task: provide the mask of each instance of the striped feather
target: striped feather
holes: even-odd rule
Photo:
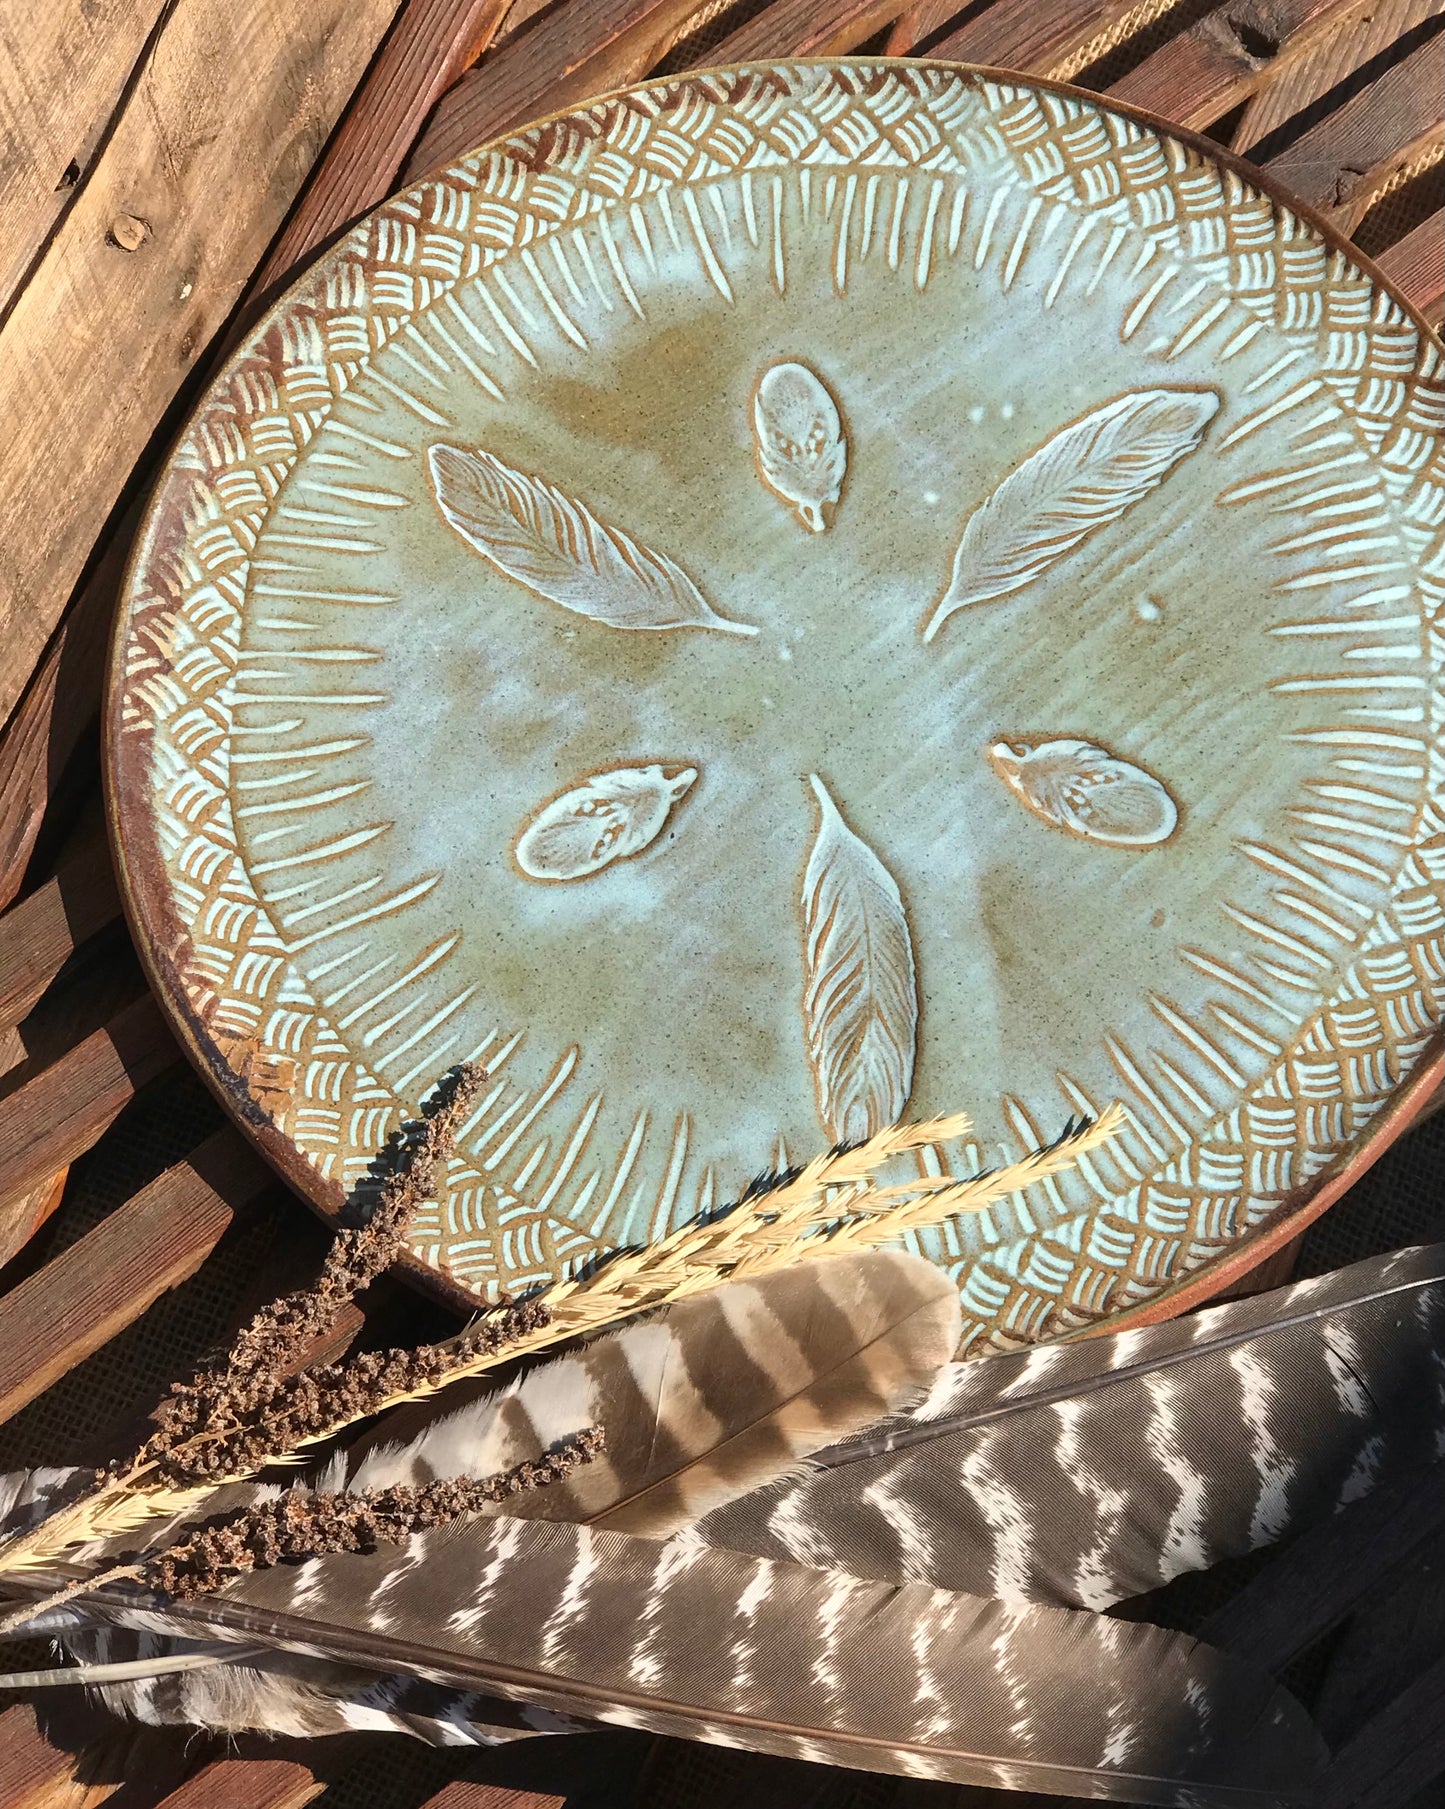
[[[1009,1604],[917,1585],[884,1584],[709,1548],[692,1539],[647,1540],[605,1530],[507,1518],[481,1518],[414,1536],[406,1548],[310,1560],[299,1576],[282,1568],[251,1575],[216,1596],[167,1606],[166,1615],[191,1638],[232,1637],[504,1697],[556,1713],[899,1775],[1105,1796],[1117,1801],[1239,1809],[1307,1800],[1323,1751],[1302,1708],[1260,1671],[1177,1633],[1057,1608]]]
[[[949,1366],[921,1406],[817,1457],[803,1476],[781,1481],[704,1517],[696,1534],[710,1543],[760,1556],[834,1567],[878,1580],[907,1579],[1019,1601],[1100,1608],[1271,1542],[1445,1452],[1445,1245],[1396,1253],[1278,1291],[1149,1328]]]

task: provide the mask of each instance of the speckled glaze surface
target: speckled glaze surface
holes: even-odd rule
[[[186,432],[148,517],[121,614],[109,730],[113,813],[135,927],[192,1046],[265,1147],[321,1208],[334,1208],[448,1065],[475,1056],[493,1075],[438,1204],[413,1225],[416,1259],[471,1297],[522,1287],[728,1199],[762,1168],[897,1119],[970,1108],[977,1140],[926,1155],[961,1172],[1054,1134],[1069,1114],[1124,1100],[1132,1129],[1077,1172],[924,1241],[959,1277],[969,1349],[1069,1332],[1177,1286],[1336,1171],[1430,1053],[1445,987],[1439,787],[1442,397],[1430,335],[1316,229],[1195,148],[1083,96],[942,65],[862,63],[765,66],[654,83],[513,136],[378,209],[292,289],[217,384]]]

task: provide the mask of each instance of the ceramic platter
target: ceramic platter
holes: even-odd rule
[[[1113,1149],[925,1246],[958,1275],[970,1348],[1067,1333],[1176,1287],[1336,1173],[1431,1053],[1445,985],[1441,775],[1442,401],[1430,335],[1334,242],[1197,147],[1076,93],[924,62],[754,66],[639,87],[481,150],[372,214],[290,291],[207,395],[150,509],[123,606],[109,726],[112,804],[131,911],[156,979],[196,1054],[270,1155],[322,1210],[335,1209],[450,1064],[477,1057],[492,1075],[439,1203],[413,1224],[415,1259],[467,1297],[524,1287],[733,1197],[759,1170],[907,1117],[970,1109],[977,1139],[925,1157],[962,1172],[1055,1136],[1069,1116],[1122,1099],[1132,1126]]]

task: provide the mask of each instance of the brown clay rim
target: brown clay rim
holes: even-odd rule
[[[102,773],[107,825],[125,916],[150,984],[166,1011],[178,1039],[207,1084],[290,1186],[327,1222],[334,1225],[348,1198],[341,1186],[327,1181],[261,1111],[234,1070],[216,1054],[193,1011],[188,993],[147,926],[162,908],[167,889],[152,849],[126,850],[120,786],[124,638],[133,584],[156,522],[159,493],[170,475],[172,457],[232,365],[245,357],[284,314],[298,282],[344,252],[345,232],[291,270],[286,286],[228,350],[223,366],[187,414],[149,488],[146,505],[125,565],[108,655],[102,740]],[[1197,131],[1077,85],[995,66],[929,58],[781,57],[702,68],[604,90],[589,100],[544,114],[439,165],[393,193],[401,195],[423,188],[467,157],[505,146],[525,132],[587,113],[598,104],[627,94],[683,87],[700,79],[785,68],[931,68],[1079,99],[1129,119],[1193,150],[1291,211],[1402,309],[1428,343],[1445,357],[1445,341],[1411,301],[1399,294],[1383,271],[1317,210],[1263,170]],[[1322,1215],[1410,1128],[1445,1081],[1445,1027],[1438,1027],[1427,1052],[1365,1135],[1339,1156],[1316,1185],[1230,1249],[1140,1306],[1111,1316],[1069,1337],[1097,1336],[1173,1318],[1204,1303],[1248,1274]],[[461,1312],[475,1312],[477,1297],[408,1251],[395,1265],[415,1283]]]

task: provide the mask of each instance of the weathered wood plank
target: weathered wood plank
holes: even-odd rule
[[[292,216],[268,256],[256,283],[262,291],[287,274],[298,261],[385,198],[435,103],[489,46],[510,0],[412,0],[403,9]]]
[[[1445,1771],[1445,1660],[1441,1660],[1419,1677],[1336,1754],[1323,1779],[1318,1798],[1319,1809],[1395,1809],[1410,1803]]]
[[[1441,43],[1426,43],[1268,162],[1270,173],[1301,199],[1327,210],[1345,210],[1383,164],[1438,125]]]
[[[286,1759],[244,1759],[226,1758],[211,1762],[156,1804],[156,1809],[301,1809],[328,1787],[306,1764]]]
[[[565,1799],[557,1796],[457,1779],[422,1804],[420,1809],[565,1809]]]
[[[6,1224],[6,1211],[95,1143],[139,1088],[179,1059],[177,1048],[155,1002],[147,994],[126,1006],[109,1023],[86,1038],[67,1055],[0,1100],[0,1229]]]
[[[643,76],[702,9],[706,0],[573,0],[539,20],[523,36],[503,42],[441,100],[407,164],[406,176],[411,181],[524,123]]]
[[[144,1313],[157,1298],[194,1274],[230,1225],[236,1212],[275,1183],[272,1173],[235,1132],[226,1129],[109,1214],[97,1226],[0,1299],[0,1422],[12,1415]]]
[[[1110,97],[1145,109],[1186,127],[1207,127],[1238,105],[1267,78],[1282,58],[1303,53],[1322,38],[1350,34],[1355,16],[1370,4],[1368,0],[1342,5],[1339,0],[1246,0],[1241,4],[1211,12],[1160,47],[1110,89]]]
[[[1445,308],[1445,210],[1440,210],[1415,228],[1404,238],[1379,256],[1377,262],[1388,279],[1438,328]]]
[[[1437,1540],[1445,1523],[1445,1469],[1437,1463],[1423,1478],[1385,1488],[1311,1528],[1206,1620],[1197,1632],[1204,1642],[1241,1653],[1270,1672],[1277,1672],[1343,1619],[1403,1557],[1429,1540]]]
[[[103,825],[98,821],[58,868],[55,875],[0,918],[0,1028],[10,1028],[28,1012],[78,946],[119,915],[120,903]]]
[[[922,4],[913,5],[898,19],[884,48],[888,56],[905,56],[918,51],[925,41],[944,28],[961,10],[957,0],[923,0]],[[926,54],[935,54],[931,46]]]
[[[1106,0],[1052,0],[1045,6],[1037,0],[997,0],[930,48],[930,56],[980,63],[1066,81],[1107,52],[1120,37],[1132,34],[1168,11],[1176,0]]]
[[[1277,56],[1265,72],[1230,143],[1242,155],[1393,44],[1415,26],[1445,10],[1445,0],[1370,0],[1369,5],[1351,7],[1347,29],[1313,32],[1306,43],[1294,46],[1294,54]]]
[[[841,56],[854,50],[898,16],[903,0],[778,0],[707,52],[706,63],[720,65],[790,56]]]
[[[1370,168],[1356,175],[1350,170],[1351,179],[1343,202],[1328,211],[1328,217],[1343,233],[1353,234],[1373,207],[1404,184],[1445,162],[1445,123],[1434,121],[1414,139],[1399,145]]]
[[[391,16],[395,0],[316,0],[300,10],[277,0],[243,0],[223,9],[202,0],[177,0],[105,150],[0,331],[0,415],[10,426],[0,445],[0,492],[7,500],[0,540],[0,718],[9,716],[64,608],[102,526],[125,487],[129,474],[198,355],[226,317],[324,142]]]
[[[54,1744],[40,1728],[33,1706],[21,1702],[0,1712],[0,1809],[91,1809],[108,1799],[129,1809],[140,1809],[147,1792],[142,1781],[149,1782],[151,1791],[166,1789],[184,1772],[183,1744],[155,1729],[138,1729],[111,1722],[95,1711],[84,1717],[89,1729],[105,1728],[91,1744]]]
[[[91,0],[84,5],[18,5],[0,10],[0,312],[4,308],[83,178],[167,0]]]

